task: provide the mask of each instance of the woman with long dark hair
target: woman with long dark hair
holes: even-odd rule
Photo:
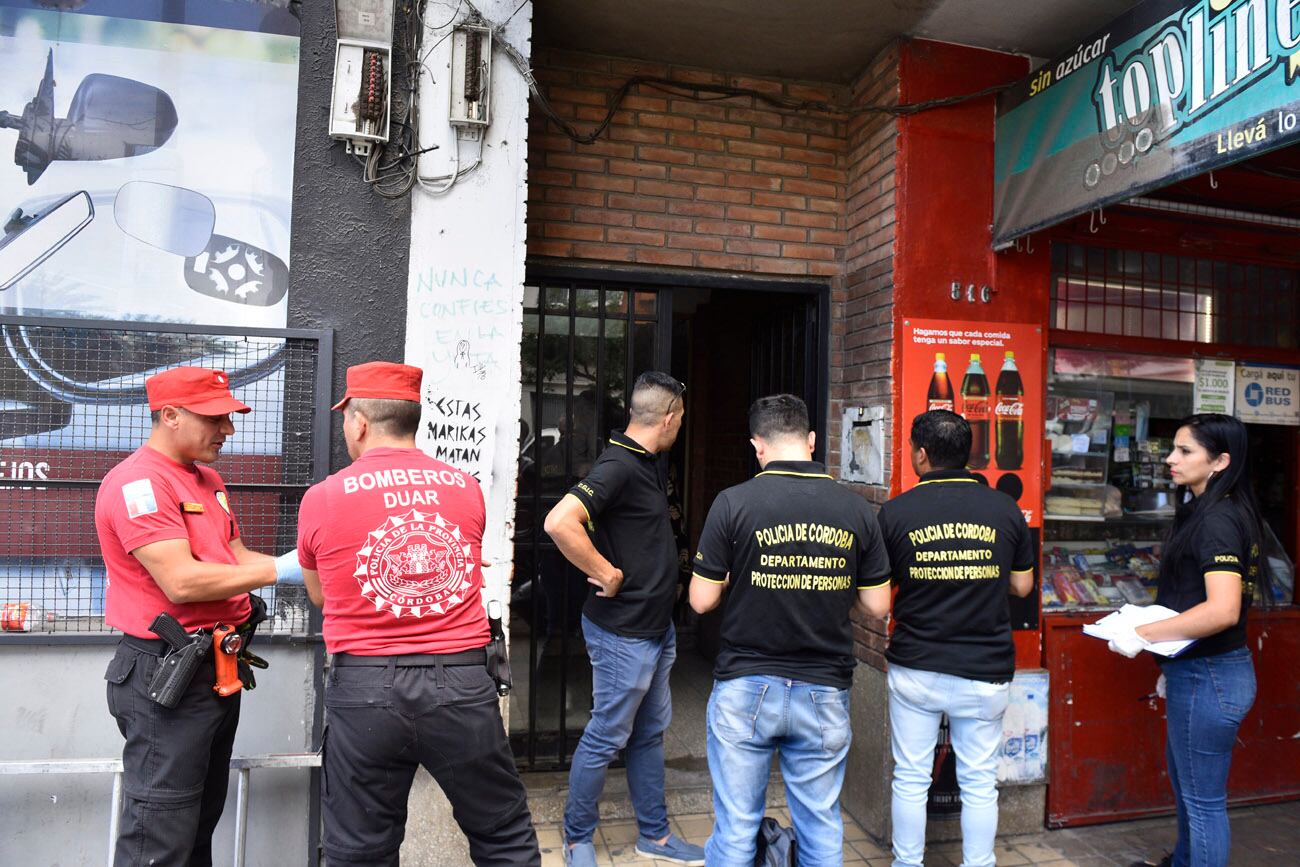
[[[1175,658],[1159,656],[1166,699],[1168,772],[1176,799],[1178,832],[1176,848],[1159,863],[1179,867],[1221,867],[1228,863],[1230,833],[1226,807],[1226,790],[1232,750],[1239,726],[1254,701],[1256,684],[1252,660],[1246,642],[1246,617],[1256,581],[1266,580],[1260,568],[1261,516],[1248,471],[1246,427],[1237,419],[1223,414],[1199,414],[1183,419],[1166,462],[1177,485],[1177,512],[1161,556],[1157,603],[1179,612],[1178,616],[1139,627],[1134,634],[1112,643],[1111,649],[1132,657],[1152,641],[1196,639],[1192,645]]]

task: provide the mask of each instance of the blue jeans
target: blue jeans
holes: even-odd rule
[[[851,736],[848,690],[777,677],[756,675],[715,682],[708,704],[708,761],[713,784],[715,826],[704,850],[709,867],[752,867],[756,854],[756,837],[763,815],[773,752],[778,750],[801,867],[842,864],[843,829],[839,801]]]
[[[1230,830],[1227,814],[1227,784],[1232,752],[1239,726],[1255,699],[1256,683],[1250,652],[1245,647],[1214,656],[1165,662],[1162,667],[1166,679],[1167,755],[1168,771],[1176,802],[1178,834],[1172,862],[1177,867],[1220,867],[1229,863]]]
[[[961,824],[964,867],[993,867],[998,815],[996,780],[997,756],[1001,744],[1003,716],[1008,703],[1010,683],[994,684],[941,673],[911,669],[891,664],[888,673],[890,727],[895,766],[892,784],[892,844],[895,867],[920,867],[924,853],[927,799],[934,767],[934,756],[942,714],[948,715],[961,799]]]
[[[620,749],[624,749],[630,796],[641,834],[657,841],[670,832],[664,793],[663,734],[672,719],[669,674],[676,657],[675,628],[670,624],[662,636],[652,639],[625,638],[599,626],[585,616],[580,619],[593,672],[593,706],[590,718],[573,756],[565,814],[565,838],[569,843],[590,842],[599,819],[598,800],[603,789],[607,768]]]

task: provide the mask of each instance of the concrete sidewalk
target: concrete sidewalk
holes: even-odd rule
[[[1156,859],[1172,847],[1175,835],[1174,818],[1166,817],[999,838],[996,853],[998,865],[1042,865],[1046,867],[1110,867],[1129,864],[1147,857]],[[1236,809],[1230,812],[1233,837],[1232,867],[1273,867],[1300,863],[1300,800],[1282,804]],[[635,851],[636,827],[631,819],[602,822],[596,840],[599,865],[665,865],[669,862],[640,859]],[[888,847],[871,840],[857,824],[845,816],[844,864],[889,867],[891,860]],[[712,828],[712,815],[703,813],[677,816],[672,819],[673,831],[688,841],[702,845]],[[558,823],[538,824],[539,839],[543,850],[543,867],[562,866],[561,827]],[[960,844],[948,843],[928,847],[925,862],[928,867],[948,867],[961,864]],[[768,811],[788,826],[788,812],[783,808]]]

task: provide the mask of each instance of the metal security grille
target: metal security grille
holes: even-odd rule
[[[147,376],[173,366],[188,365],[222,369],[229,374],[234,395],[254,409],[250,414],[233,416],[236,429],[215,466],[224,479],[245,546],[254,551],[277,554],[295,547],[297,509],[305,489],[328,472],[330,338],[329,332],[112,323],[0,316],[0,512],[6,516],[6,530],[0,541],[0,595],[5,633],[95,633],[112,631],[103,621],[106,576],[94,527],[94,501],[99,483],[107,471],[147,440],[151,425],[143,383]],[[271,617],[262,629],[277,633],[306,634],[309,606],[301,586],[261,590]]]
[[[1134,337],[1279,348],[1296,348],[1300,321],[1300,274],[1296,270],[1183,256],[1056,243],[1052,249],[1053,273],[1051,302],[1053,327],[1063,330]]]
[[[510,734],[517,761],[530,770],[566,767],[591,711],[591,671],[579,622],[587,586],[585,577],[568,563],[542,529],[546,515],[572,485],[585,476],[605,444],[608,431],[625,426],[630,389],[639,373],[665,365],[661,350],[668,344],[663,332],[671,305],[669,290],[639,291],[626,285],[556,280],[526,286],[523,318],[519,485],[516,505],[511,630],[511,651],[516,685],[511,697]]]

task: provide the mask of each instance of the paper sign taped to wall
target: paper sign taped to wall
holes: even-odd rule
[[[1237,364],[1236,369],[1236,415],[1242,422],[1249,423],[1300,426],[1300,369],[1285,367],[1248,364]]]

